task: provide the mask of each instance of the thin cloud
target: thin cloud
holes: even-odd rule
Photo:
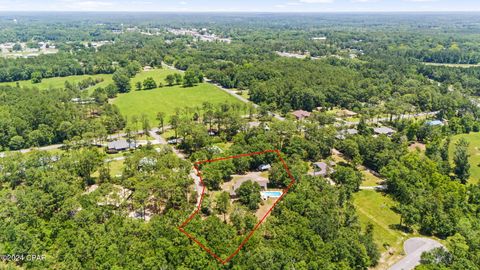
[[[355,3],[373,3],[381,1],[382,0],[353,0],[350,2]]]
[[[336,0],[300,0],[301,3],[332,3]]]
[[[73,4],[71,5],[78,7],[82,9],[94,9],[108,7],[113,6],[114,4],[110,2],[91,1],[85,1],[81,2],[72,2]]]

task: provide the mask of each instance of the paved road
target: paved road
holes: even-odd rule
[[[439,247],[445,247],[437,241],[430,239],[426,238],[422,238],[414,237],[416,238],[411,238],[404,242],[404,249],[406,256],[391,267],[390,266],[389,270],[413,270],[416,266],[420,264],[421,257],[422,253],[427,252]]]
[[[64,145],[62,144],[56,144],[54,145],[50,145],[42,147],[36,148],[23,149],[15,151],[10,151],[10,153],[18,152],[23,153],[27,153],[33,151],[34,149],[38,150],[43,151],[53,150],[61,148]],[[5,157],[6,153],[9,153],[7,152],[0,152],[0,158],[1,158]]]
[[[34,150],[44,151],[48,151],[52,150],[59,149],[65,145],[63,144],[53,144],[55,145],[50,145],[41,147],[24,149],[6,152],[0,152],[0,158],[4,158],[7,153],[14,153],[16,152],[23,153],[21,154],[30,152]],[[115,133],[117,134],[112,134],[108,135],[109,140],[110,139],[115,139],[120,138],[126,136],[126,134],[124,133]],[[150,129],[150,133],[154,133],[159,130],[157,129],[159,128],[155,128],[151,130]],[[169,126],[166,126],[165,129],[169,129]],[[153,136],[155,139],[159,139],[157,137]]]

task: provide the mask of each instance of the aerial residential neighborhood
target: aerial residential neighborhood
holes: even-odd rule
[[[410,1],[396,0],[358,1],[342,0],[146,1],[0,0],[0,269],[303,269],[407,270],[480,269],[480,45],[480,4],[466,0]]]

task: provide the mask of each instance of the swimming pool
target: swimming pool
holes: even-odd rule
[[[262,199],[267,200],[265,199],[272,198],[278,198],[282,195],[282,191],[262,191],[261,193]]]

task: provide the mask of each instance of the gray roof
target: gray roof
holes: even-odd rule
[[[250,181],[258,183],[262,188],[267,188],[267,183],[268,185],[269,181],[267,178],[263,178],[263,177],[261,178],[253,179],[245,178],[237,180],[233,186],[231,191],[230,194],[232,195],[236,195],[236,193],[235,191],[245,182]]]
[[[358,134],[358,130],[354,129],[347,129],[339,131],[337,135],[336,136],[337,139],[341,139],[342,140],[346,138],[345,135],[354,135]]]
[[[427,120],[426,125],[433,126],[437,126],[441,125],[439,126],[443,125],[443,122],[440,120],[430,120],[432,121],[428,121]]]
[[[334,171],[332,167],[332,166],[336,164],[333,162],[331,162],[329,166],[326,162],[316,162],[314,163],[313,164],[314,168],[319,169],[314,171],[314,175],[318,175],[325,176],[328,174],[333,172]]]
[[[108,143],[108,149],[120,150],[124,150],[132,148],[136,148],[136,146],[134,142],[130,142],[130,143],[126,140],[122,139],[120,140],[116,140]]]
[[[380,127],[378,128],[374,128],[374,132],[378,134],[390,134],[395,133],[395,130],[392,129],[388,127]]]

